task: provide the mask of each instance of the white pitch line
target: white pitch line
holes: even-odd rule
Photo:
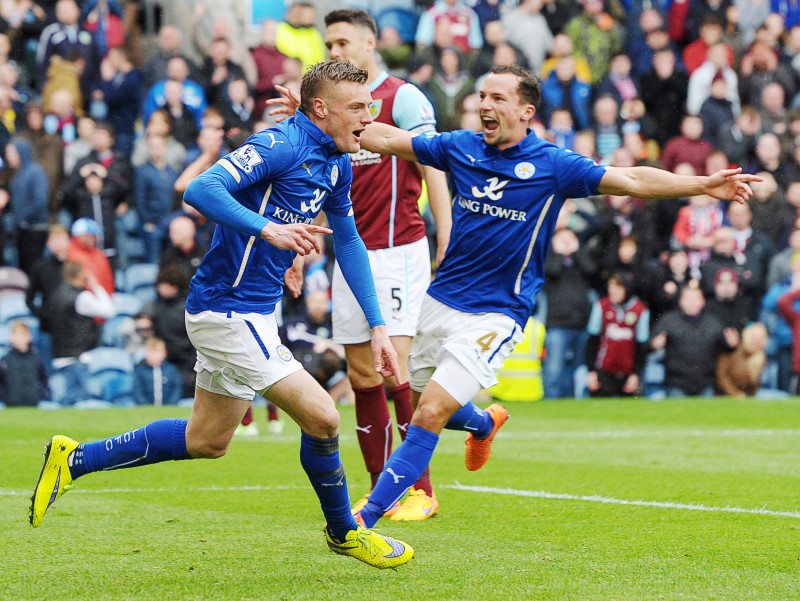
[[[800,519],[800,512],[775,511],[763,508],[752,509],[728,506],[724,507],[682,503],[619,499],[597,495],[576,495],[543,491],[537,491],[462,485],[457,482],[452,485],[439,485],[438,487],[479,493],[505,495],[547,499],[578,501],[606,504],[649,507],[667,509],[759,515]]]
[[[440,488],[479,493],[559,500],[579,501],[605,504],[650,507],[654,508],[757,515],[800,519],[800,512],[775,511],[763,508],[753,509],[727,506],[721,507],[681,503],[620,499],[595,495],[576,495],[543,491],[536,491],[463,485],[458,482],[450,485],[437,485]],[[249,486],[219,487],[215,486],[176,489],[163,487],[155,488],[114,488],[71,491],[70,496],[77,494],[95,495],[112,494],[160,493],[193,492],[249,492],[295,490],[306,489],[308,486],[290,485],[253,485]],[[0,490],[0,497],[29,497],[32,491],[10,490]]]

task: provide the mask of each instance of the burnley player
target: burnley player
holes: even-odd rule
[[[387,387],[392,398],[400,437],[404,438],[413,410],[408,379],[408,359],[423,299],[430,280],[430,254],[425,225],[418,206],[424,176],[437,232],[437,258],[441,259],[448,243],[451,224],[450,196],[445,176],[441,171],[393,156],[386,156],[363,150],[351,155],[353,174],[351,194],[357,229],[367,248],[381,311],[387,321],[387,330],[398,357],[401,377],[383,378],[374,370],[369,325],[357,312],[358,302],[336,262],[332,280],[333,338],[345,347],[350,382],[354,390],[358,440],[373,487],[382,471],[393,444],[393,433],[386,392]],[[326,43],[331,59],[347,61],[368,72],[367,81],[373,100],[369,108],[374,121],[393,125],[415,133],[435,131],[434,108],[419,89],[379,68],[375,59],[377,30],[374,19],[364,10],[337,10],[325,15]],[[386,512],[395,521],[424,520],[436,514],[439,506],[426,469],[413,486],[402,506],[398,503]],[[357,511],[366,504],[367,494],[352,507]]]
[[[653,198],[680,197],[708,194],[717,198],[744,202],[753,194],[747,182],[760,180],[759,176],[743,174],[737,169],[723,170],[709,176],[682,176],[650,167],[617,168],[600,166],[579,154],[566,151],[537,137],[529,128],[541,96],[540,83],[531,72],[517,67],[495,67],[486,78],[479,96],[483,132],[457,131],[434,135],[417,135],[377,122],[369,126],[362,137],[362,148],[384,154],[391,154],[452,172],[456,188],[451,241],[444,259],[424,301],[410,360],[411,387],[418,401],[404,442],[394,451],[358,518],[370,527],[400,498],[428,465],[443,428],[467,430],[465,461],[468,470],[479,470],[489,458],[494,437],[509,415],[499,403],[483,411],[470,401],[479,390],[496,384],[495,372],[520,338],[544,279],[543,267],[560,208],[566,198],[606,194]]]
[[[50,505],[72,486],[75,479],[95,471],[134,467],[163,461],[221,457],[255,394],[262,394],[290,415],[301,428],[300,461],[317,495],[326,521],[325,536],[329,549],[379,568],[393,568],[412,559],[412,547],[357,525],[353,517],[338,446],[339,415],[333,400],[279,340],[273,309],[282,297],[284,276],[296,256],[320,250],[314,234],[332,232],[311,222],[324,210],[333,231],[340,264],[350,286],[355,292],[372,331],[373,368],[386,377],[399,375],[396,354],[388,338],[377,300],[365,248],[356,230],[349,198],[352,170],[347,153],[358,152],[361,133],[372,120],[369,113],[370,96],[366,72],[342,61],[330,61],[313,66],[302,79],[300,112],[292,119],[255,135],[191,182],[184,195],[187,202],[217,224],[211,247],[194,276],[186,306],[187,332],[197,351],[197,386],[191,419],[163,419],[123,434],[83,445],[59,434],[47,445],[44,465],[33,495],[30,522],[37,528]]]

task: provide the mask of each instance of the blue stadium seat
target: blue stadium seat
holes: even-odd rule
[[[157,275],[159,269],[157,264],[149,263],[140,263],[131,265],[124,270],[124,292],[135,295],[145,302],[155,300],[156,296],[155,285]]]
[[[135,295],[122,292],[113,294],[112,298],[116,311],[116,316],[104,322],[101,334],[101,345],[112,347],[123,347],[124,342],[120,331],[122,324],[136,316],[143,306],[144,302],[141,298]]]
[[[92,398],[115,403],[121,400],[126,394],[130,395],[133,384],[133,361],[129,354],[120,348],[98,347],[81,355],[81,362],[86,364],[88,369],[88,376],[85,386],[86,391]]]

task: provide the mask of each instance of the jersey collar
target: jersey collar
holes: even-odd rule
[[[368,88],[371,93],[375,91],[379,86],[387,80],[389,76],[388,72],[384,70],[369,84],[368,83]]]
[[[333,138],[321,130],[321,128],[308,118],[302,111],[298,109],[295,114],[294,120],[296,124],[316,141],[325,150],[330,154],[336,153],[342,154],[338,149]]]
[[[520,155],[527,155],[533,146],[539,142],[539,138],[533,130],[529,128],[527,136],[513,146],[503,150],[491,145],[485,144],[485,151],[487,155],[501,155],[507,159],[512,159]],[[483,133],[479,134],[483,139]]]

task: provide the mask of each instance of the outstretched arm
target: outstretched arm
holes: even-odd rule
[[[654,199],[676,197],[686,197],[706,194],[722,200],[732,200],[744,204],[753,192],[747,182],[762,181],[760,176],[741,173],[741,169],[730,169],[722,170],[708,176],[690,176],[678,175],[665,170],[650,167],[638,166],[640,167],[621,168],[609,167],[600,182],[598,190],[601,194],[624,195]]]
[[[413,149],[411,141],[416,134],[384,123],[374,122],[367,126],[361,137],[361,146],[367,150],[383,154],[390,154],[409,161],[417,161],[418,159]]]

